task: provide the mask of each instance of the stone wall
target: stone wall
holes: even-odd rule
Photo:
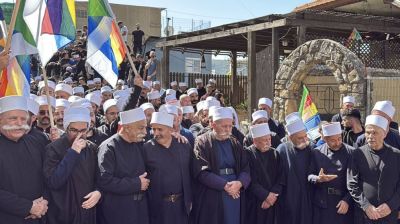
[[[364,64],[355,54],[339,43],[328,39],[317,39],[305,43],[293,51],[282,63],[276,75],[274,91],[274,117],[283,122],[286,115],[299,109],[296,98],[303,81],[314,67],[319,64],[324,64],[331,70],[339,86],[341,97],[348,95],[353,95],[356,99],[356,107],[360,109],[362,113],[365,113],[366,71]]]

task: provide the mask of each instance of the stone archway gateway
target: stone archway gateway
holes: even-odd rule
[[[315,39],[307,42],[295,49],[282,63],[276,75],[274,94],[274,117],[279,119],[280,121],[284,121],[285,116],[290,113],[298,110],[298,94],[301,87],[302,89],[302,82],[308,75],[311,70],[317,65],[323,64],[331,70],[339,86],[341,98],[345,95],[351,95],[355,97],[356,101],[356,107],[364,114],[366,98],[366,70],[364,65],[360,59],[351,51],[339,43],[328,39]]]

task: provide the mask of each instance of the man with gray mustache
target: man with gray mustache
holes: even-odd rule
[[[0,99],[0,165],[3,169],[0,169],[0,175],[2,179],[0,182],[0,219],[2,223],[24,224],[25,223],[40,223],[42,218],[47,212],[47,201],[44,197],[44,187],[42,169],[42,164],[43,160],[42,155],[43,145],[32,135],[26,134],[30,129],[28,122],[28,100],[21,96],[7,96]]]

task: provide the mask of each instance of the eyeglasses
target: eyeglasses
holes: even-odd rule
[[[39,114],[43,116],[45,115],[48,115],[49,113],[49,111],[47,110],[41,110],[40,109]]]
[[[68,131],[69,132],[73,134],[81,134],[79,133],[84,134],[89,130],[87,128],[79,130],[74,128],[69,128]]]

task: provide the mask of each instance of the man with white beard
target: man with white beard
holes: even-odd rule
[[[310,196],[311,190],[307,178],[307,171],[310,165],[311,157],[311,149],[310,142],[308,138],[305,126],[297,112],[288,115],[285,119],[286,121],[286,128],[288,136],[288,141],[279,145],[277,149],[279,155],[282,159],[283,172],[285,177],[285,183],[281,195],[279,195],[280,201],[278,209],[278,223],[293,224],[307,224],[312,223],[312,208]]]

